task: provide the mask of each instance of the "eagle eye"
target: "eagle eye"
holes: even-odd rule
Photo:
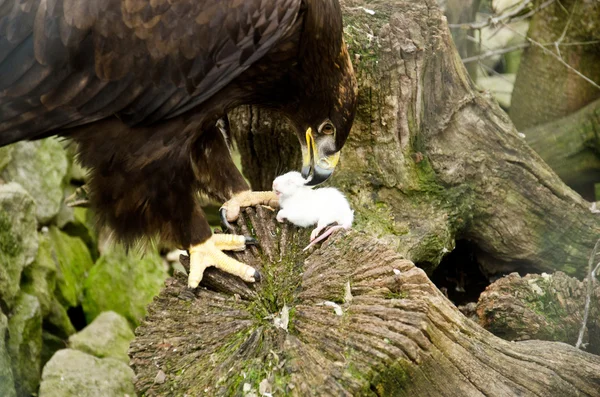
[[[335,129],[334,125],[330,122],[326,121],[321,126],[319,130],[319,132],[323,134],[330,135],[335,133]]]

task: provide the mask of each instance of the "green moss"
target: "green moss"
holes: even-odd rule
[[[405,299],[409,297],[409,296],[408,292],[404,291],[397,292],[389,290],[389,291],[386,292],[384,296],[385,299]]]
[[[156,252],[146,252],[143,257],[132,253],[128,254],[122,246],[114,246],[111,250],[101,256],[95,266],[89,271],[89,275],[85,281],[82,305],[88,322],[89,323],[102,312],[111,310],[124,316],[134,329],[146,313],[146,307],[160,291],[168,275],[161,258]]]
[[[57,265],[52,255],[52,247],[51,242],[47,234],[43,233],[38,233],[39,247],[36,258],[32,264],[24,269],[21,281],[21,289],[25,292],[38,298],[41,308],[43,316],[46,317],[50,310],[51,302],[54,296],[54,292],[56,284],[56,277]]]
[[[20,239],[16,236],[11,233],[12,228],[10,219],[8,217],[3,211],[0,211],[0,252],[3,256],[10,257],[15,257],[22,252],[21,243]]]
[[[410,373],[412,364],[405,360],[399,360],[395,362],[385,366],[382,370],[375,375],[371,381],[371,390],[375,392],[378,396],[398,396],[407,393],[406,385],[410,382]]]
[[[69,236],[53,226],[49,231],[49,235],[52,245],[52,255],[55,257],[58,264],[56,278],[56,295],[60,302],[66,307],[73,307],[78,306],[81,300],[83,289],[83,283],[87,274],[88,270],[92,267],[93,263],[90,253],[83,241],[78,238]]]

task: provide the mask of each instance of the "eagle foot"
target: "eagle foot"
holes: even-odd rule
[[[278,208],[278,198],[274,191],[260,191],[256,192],[252,191],[245,191],[236,194],[229,200],[223,204],[219,211],[221,220],[223,227],[231,231],[235,231],[229,222],[237,220],[239,216],[241,209],[245,207],[260,205],[265,205],[274,208]]]
[[[213,266],[218,268],[225,272],[235,275],[247,282],[253,282],[260,281],[260,273],[254,268],[236,260],[223,253],[224,250],[235,251],[239,251],[244,250],[247,244],[256,244],[256,240],[250,237],[238,235],[218,234],[212,237],[203,243],[190,247],[189,251],[190,259],[190,270],[188,278],[188,286],[191,288],[196,288],[202,280],[204,272],[207,267]]]

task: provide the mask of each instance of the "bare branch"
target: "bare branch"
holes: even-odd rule
[[[449,24],[450,28],[475,29],[480,29],[484,27],[497,25],[506,21],[517,15],[526,7],[531,3],[531,0],[524,0],[518,7],[511,11],[501,15],[497,16],[493,16],[489,17],[486,21],[458,24]]]
[[[600,238],[596,243],[589,258],[588,263],[589,271],[587,287],[587,292],[585,305],[583,321],[575,347],[579,349],[581,347],[586,327],[589,314],[589,310],[593,288],[593,284],[595,283],[596,273],[600,266],[600,261],[592,271],[593,262],[595,262],[595,258],[597,254],[598,247],[600,244]]]
[[[546,54],[550,55],[555,58],[566,67],[573,72],[596,88],[600,89],[600,85],[595,82],[580,72],[570,65],[559,55],[548,49],[542,44],[524,35],[512,28],[505,23],[504,26],[518,35],[524,38],[529,42],[534,45],[542,49]]]
[[[531,45],[528,43],[522,43],[517,45],[505,48],[495,50],[491,50],[477,56],[469,57],[462,59],[463,63],[468,63],[485,59],[493,56],[508,53],[517,50],[529,47]]]

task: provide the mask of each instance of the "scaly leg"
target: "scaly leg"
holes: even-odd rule
[[[223,204],[220,210],[221,221],[224,226],[230,230],[234,228],[228,223],[237,219],[241,210],[241,208],[246,207],[260,205],[266,205],[274,208],[278,208],[278,198],[274,191],[263,191],[259,192],[249,191],[242,191],[242,192],[234,194],[232,198]]]
[[[221,250],[230,250],[237,251],[244,250],[247,244],[256,242],[253,239],[238,235],[226,235],[221,234],[214,235],[203,243],[190,247],[189,251],[190,257],[190,270],[188,280],[188,286],[191,288],[196,288],[202,280],[204,272],[207,267],[213,266],[218,268],[225,272],[238,276],[247,282],[254,282],[260,280],[260,273],[255,269],[224,254]]]

